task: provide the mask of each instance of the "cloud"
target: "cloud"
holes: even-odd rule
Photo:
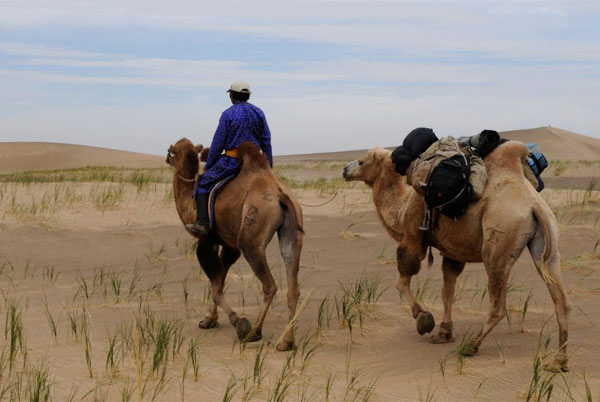
[[[600,120],[592,106],[600,104],[600,34],[593,21],[600,7],[583,3],[521,2],[455,2],[238,2],[204,2],[112,1],[94,2],[54,1],[50,7],[44,1],[26,1],[0,6],[0,31],[5,39],[0,42],[0,92],[0,140],[25,139],[80,143],[162,154],[164,143],[185,135],[208,143],[221,111],[229,106],[224,90],[231,81],[243,78],[256,88],[252,99],[266,111],[272,129],[277,153],[314,152],[397,144],[412,127],[432,126],[442,134],[469,134],[485,128],[514,129],[550,124],[594,136]]]
[[[553,37],[550,43],[545,33],[549,30],[547,18],[552,18],[550,23],[570,26],[578,15],[600,12],[599,7],[589,3],[574,3],[522,2],[493,3],[463,2],[454,3],[438,2],[407,3],[403,2],[299,2],[234,2],[205,2],[177,1],[168,3],[140,1],[121,2],[106,0],[100,3],[84,3],[73,1],[55,1],[50,9],[45,2],[28,1],[11,6],[0,6],[0,22],[9,26],[22,25],[39,27],[48,26],[72,26],[76,27],[97,26],[109,29],[136,26],[147,29],[162,28],[181,31],[237,33],[265,38],[277,38],[349,46],[362,46],[401,50],[411,55],[451,55],[457,52],[481,52],[495,54],[503,57],[556,59],[567,53],[571,59],[598,60],[599,48],[597,40],[590,43],[576,43],[565,38]],[[523,16],[514,22],[506,17]],[[575,16],[569,13],[569,7],[573,7]]]
[[[16,42],[0,41],[0,53],[11,56],[30,57],[66,58],[100,58],[111,57],[111,55],[102,53],[81,51],[71,50],[62,48],[31,44],[30,43]]]

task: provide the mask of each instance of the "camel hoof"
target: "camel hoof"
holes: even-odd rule
[[[254,333],[250,332],[245,340],[247,342],[256,342],[262,340],[262,333],[260,332],[256,332]]]
[[[219,327],[219,324],[217,320],[215,319],[204,319],[199,322],[199,328],[202,329],[211,329]]]
[[[547,364],[543,366],[544,370],[553,373],[569,372],[570,368],[569,367],[566,363],[562,363],[557,361],[553,361],[552,363]]]
[[[252,329],[251,325],[248,319],[244,318],[240,318],[235,324],[235,328],[237,336],[240,341],[247,341],[246,339],[248,335]]]
[[[282,352],[284,352],[292,350],[294,346],[294,342],[292,341],[287,341],[283,340],[282,342],[276,345],[276,350]]]
[[[441,344],[450,343],[455,341],[455,339],[451,334],[445,333],[438,333],[437,335],[433,335],[431,338],[431,342],[434,344]]]
[[[420,335],[423,335],[430,332],[434,329],[435,325],[435,321],[433,315],[429,312],[421,311],[417,317],[416,322],[417,326],[417,330]]]
[[[473,356],[478,353],[478,347],[476,346],[469,346],[463,351],[464,356]]]

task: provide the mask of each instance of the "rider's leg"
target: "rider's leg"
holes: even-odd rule
[[[197,218],[196,222],[193,224],[186,224],[185,226],[187,230],[193,233],[203,235],[207,235],[210,230],[209,226],[208,205],[208,194],[201,193],[197,193],[195,198],[196,202]]]

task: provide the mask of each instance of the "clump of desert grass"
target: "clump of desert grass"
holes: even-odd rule
[[[11,298],[5,298],[5,315],[4,342],[0,349],[0,400],[19,400],[46,401],[50,399],[52,393],[53,377],[51,369],[43,358],[32,360],[29,353],[23,320],[23,310],[19,301]]]
[[[374,312],[374,306],[382,295],[385,289],[380,289],[382,278],[377,275],[369,275],[364,272],[358,278],[346,283],[338,282],[340,291],[340,294],[334,297],[334,302],[336,314],[339,323],[339,327],[348,329],[351,340],[356,321],[357,320],[362,334],[364,320],[368,314]],[[325,320],[329,312],[324,310],[328,307],[324,298],[319,306],[318,321],[318,332],[322,330]]]
[[[436,399],[434,399],[435,395],[435,390],[432,390],[432,381],[430,380],[425,389],[421,384],[422,383],[418,383],[417,388],[418,395],[419,399],[419,402],[432,402]]]
[[[117,185],[110,185],[108,186],[96,185],[92,188],[90,192],[89,197],[94,206],[98,209],[104,212],[110,209],[113,209],[123,200],[125,188],[122,184]]]
[[[549,163],[549,168],[554,176],[561,176],[570,170],[575,170],[581,168],[593,169],[600,172],[600,160],[550,160]]]
[[[539,334],[537,348],[533,359],[532,372],[532,376],[529,383],[528,389],[525,396],[526,401],[534,401],[549,400],[552,396],[555,386],[554,381],[556,374],[543,371],[543,360],[545,356],[548,345],[551,339],[550,335],[545,334],[544,331],[547,320]]]
[[[527,389],[522,396],[526,401],[546,401],[555,399],[569,401],[593,401],[591,389],[584,370],[580,377],[569,373],[557,373],[545,371],[545,367],[544,362],[554,358],[554,353],[548,353],[548,347],[551,341],[551,333],[545,329],[551,317],[544,321],[537,338],[537,347],[532,360],[531,373],[531,377],[527,386]],[[583,393],[574,388],[573,384],[577,377],[583,382],[583,388]]]

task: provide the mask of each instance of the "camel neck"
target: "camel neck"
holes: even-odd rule
[[[184,224],[193,223],[196,219],[196,213],[194,207],[194,200],[191,196],[194,188],[194,182],[185,181],[181,178],[187,177],[176,171],[173,177],[173,195],[177,211]]]
[[[372,194],[378,217],[386,230],[390,235],[398,241],[400,241],[403,234],[396,230],[402,227],[401,220],[407,205],[406,199],[409,192],[403,179],[400,175],[395,172],[392,161],[384,163],[380,175],[372,184]]]
[[[380,174],[372,184],[374,194],[376,193],[385,194],[386,197],[393,196],[399,199],[406,193],[406,187],[402,176],[395,172],[393,164],[391,161],[385,161]]]

